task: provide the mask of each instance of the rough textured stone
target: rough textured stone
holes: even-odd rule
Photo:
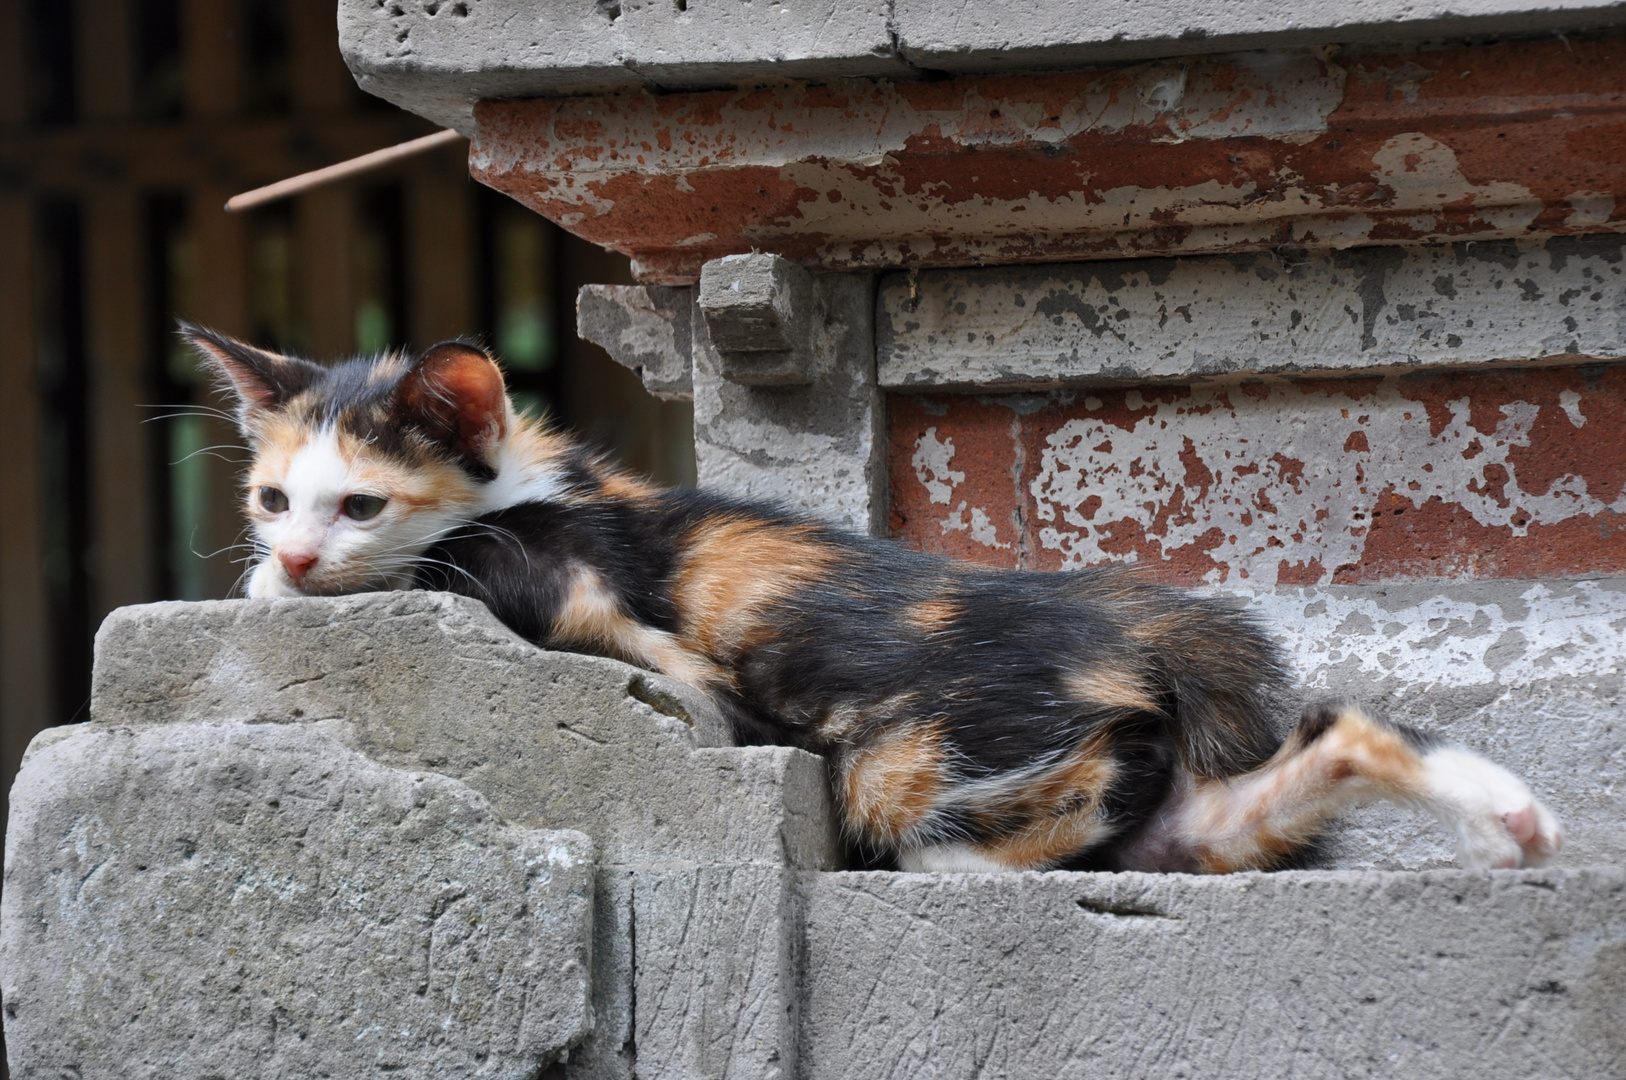
[[[632,0],[538,4],[529,0],[411,0],[382,6],[370,0],[341,0],[337,13],[342,54],[362,88],[446,126],[472,131],[471,108],[476,100],[584,93],[631,85],[671,88],[760,81],[764,79],[906,75],[910,67],[895,54],[889,19],[892,5],[884,0],[846,0],[820,5],[736,2],[677,4],[669,0]]]
[[[798,1076],[796,1058],[799,1015],[800,906],[799,885],[795,872],[759,866],[705,866],[648,870],[635,875],[634,907],[639,935],[636,1042],[640,1077],[672,1078],[738,1076],[773,1080]],[[762,943],[742,950],[741,942]]]
[[[1228,50],[1342,43],[1383,42],[1580,30],[1626,24],[1626,5],[1616,0],[1478,0],[1471,4],[1398,0],[1292,0],[1277,2],[1210,0],[1204,4],[1165,0],[1125,4],[1102,0],[1062,4],[1034,0],[988,5],[972,0],[895,0],[894,15],[902,55],[918,67],[954,71],[1006,71]]]
[[[337,10],[343,56],[363,88],[444,125],[469,131],[471,103],[478,100],[590,93],[628,84],[670,89],[746,84],[775,78],[911,77],[921,69],[963,72],[1014,71],[1229,50],[1579,30],[1626,23],[1626,6],[1615,0],[1532,3],[1527,0],[1489,0],[1470,7],[1382,0],[1355,5],[1316,0],[1271,4],[1159,0],[1129,5],[1112,2],[988,4],[955,0],[849,0],[820,5],[724,0],[679,5],[669,0],[537,4],[526,0],[411,0],[383,6],[369,0],[342,0]]]
[[[395,768],[443,772],[480,791],[506,820],[533,828],[574,828],[591,835],[605,864],[678,860],[829,866],[839,857],[829,822],[823,763],[814,755],[782,747],[720,748],[729,738],[706,698],[671,680],[606,659],[540,650],[515,636],[476,601],[447,594],[402,591],[329,598],[155,604],[115,610],[98,633],[92,702],[92,721],[108,725],[186,722],[310,723],[362,754]]]
[[[878,380],[883,387],[1044,387],[1077,381],[1183,379],[1237,372],[1296,372],[1535,361],[1566,356],[1610,360],[1626,357],[1619,313],[1626,304],[1626,236],[1597,235],[1532,241],[1127,261],[886,275],[881,281],[876,329]]]
[[[294,863],[327,881],[380,880],[427,849],[400,843],[419,813],[433,842],[468,846],[503,867],[501,842],[534,827],[578,827],[596,840],[590,992],[594,1025],[563,1066],[568,1077],[922,1075],[1365,1075],[1598,1077],[1624,1075],[1620,983],[1626,976],[1626,876],[1618,869],[1475,874],[1342,872],[1199,878],[1145,875],[897,875],[840,873],[825,772],[817,757],[781,747],[728,748],[704,702],[673,682],[606,660],[540,651],[515,638],[475,602],[442,594],[392,593],[337,598],[154,605],[115,612],[99,636],[92,725],[42,735],[27,768],[67,801],[61,810],[14,812],[4,913],[6,1024],[27,1032],[29,995],[12,991],[22,935],[68,924],[20,916],[19,872],[78,904],[116,882],[167,874],[149,893],[108,894],[97,925],[144,926],[174,880],[217,848],[171,844],[206,833],[231,857],[301,841]],[[1626,859],[1621,702],[1625,584],[1608,581],[1285,590],[1244,598],[1281,637],[1311,696],[1353,691],[1402,718],[1469,742],[1526,774],[1570,825],[1562,866]],[[1409,815],[1356,817],[1333,853],[1342,866],[1430,866],[1447,852],[1436,826]],[[378,906],[364,907],[350,970],[409,954],[379,946],[406,918],[373,926]],[[323,814],[383,823],[390,845],[332,844]],[[199,815],[170,778],[183,773],[217,785],[219,804],[246,810]],[[112,806],[102,773],[142,793],[152,812],[93,817],[85,807]],[[333,802],[326,793],[353,773],[391,796]],[[256,917],[275,897],[251,875],[252,892],[220,901]],[[457,1020],[432,1045],[445,1061],[477,1027]],[[201,995],[183,986],[167,1016],[190,1017]],[[484,970],[485,952],[458,967],[457,994]],[[349,998],[332,994],[308,1007],[316,1017],[339,1015]],[[81,1008],[69,993],[44,993],[54,1009]],[[273,1006],[244,1002],[237,1029]],[[182,940],[175,970],[201,970]],[[437,879],[408,867],[402,889]],[[101,849],[115,854],[81,885]],[[285,939],[254,939],[270,955]]]
[[[443,776],[383,768],[307,727],[188,724],[148,728],[90,726],[61,732],[30,753],[11,794],[1,945],[8,1059],[14,1076],[353,1076],[396,1069],[413,1076],[528,1077],[587,1035],[594,867],[591,842],[579,832],[529,830],[504,824],[479,794]]]
[[[1212,879],[1179,875],[808,875],[802,1074],[807,1077],[1241,1077],[1324,1078],[1380,1076],[1408,1080],[1588,1080],[1626,1075],[1626,874],[1615,868],[1594,871],[1246,874]]]
[[[635,372],[652,395],[667,400],[692,400],[692,290],[687,287],[631,286],[591,284],[581,287],[577,299],[577,334],[605,349],[613,359]]]
[[[99,634],[92,714],[95,724],[160,724],[203,720],[310,726],[383,764],[451,775],[481,792],[506,819],[525,826],[581,829],[598,846],[592,991],[594,1031],[570,1056],[567,1074],[580,1080],[622,1080],[656,1067],[637,1045],[635,1022],[668,1030],[661,1009],[687,1010],[684,1002],[635,998],[634,970],[642,949],[689,964],[687,940],[716,941],[711,922],[730,927],[730,944],[739,963],[790,980],[781,960],[794,924],[780,917],[739,925],[730,906],[702,905],[665,945],[658,923],[639,926],[635,906],[641,874],[707,866],[729,873],[761,869],[775,893],[729,901],[782,909],[785,868],[829,868],[841,865],[824,762],[807,752],[779,747],[734,748],[709,702],[679,684],[612,660],[539,650],[515,637],[479,603],[442,593],[386,593],[334,598],[152,605],[115,611]],[[711,1049],[707,1061],[735,1060],[748,1073],[772,1056],[790,1060],[795,1048],[764,1031],[735,1049]],[[723,995],[700,1026],[723,1032],[736,999]],[[778,1001],[793,999],[787,983],[772,990]],[[764,973],[749,985],[764,993]]]
[[[698,309],[706,321],[708,337],[721,362],[722,377],[743,385],[805,385],[811,381],[813,362],[807,352],[812,304],[812,281],[805,269],[775,255],[755,253],[730,256],[705,263],[695,295]]]
[[[711,343],[703,317],[694,316],[694,397],[697,468],[700,485],[740,496],[782,503],[866,534],[882,526],[884,411],[874,378],[873,279],[867,275],[815,275],[812,282],[811,329],[806,349],[812,383],[801,387],[742,386],[724,377],[725,363]]]

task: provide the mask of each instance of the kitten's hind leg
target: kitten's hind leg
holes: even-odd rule
[[[1471,868],[1543,865],[1563,843],[1558,821],[1513,774],[1461,747],[1438,742],[1410,729],[1376,721],[1351,704],[1331,703],[1311,707],[1277,753],[1257,770],[1223,780],[1186,778],[1147,826],[1118,853],[1124,869],[1195,870],[1210,872],[1272,868],[1315,839],[1330,819],[1353,805],[1382,799],[1430,811],[1456,834],[1459,864]]]

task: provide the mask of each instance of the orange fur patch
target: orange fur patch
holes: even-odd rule
[[[1160,707],[1142,676],[1136,672],[1108,666],[1098,666],[1068,673],[1063,680],[1063,684],[1069,694],[1082,703],[1098,704],[1133,711],[1157,712]]]
[[[943,732],[938,725],[928,725],[887,733],[879,739],[854,751],[842,764],[841,792],[847,823],[866,838],[893,844],[931,815],[946,790],[948,777]]]
[[[669,675],[698,688],[705,689],[727,684],[727,677],[715,666],[688,651],[673,635],[647,626],[626,614],[615,597],[593,570],[581,566],[573,579],[570,591],[551,629],[550,638],[559,643],[601,650],[621,660]]]
[[[1101,803],[1119,768],[1109,752],[1110,739],[1103,734],[1084,741],[1059,762],[1036,775],[1023,776],[1006,789],[978,800],[974,808],[986,828],[1003,833],[998,839],[976,846],[976,851],[1008,867],[1032,869],[1045,867],[1109,837],[1112,828],[1101,816]]]
[[[1060,814],[1034,820],[1022,829],[989,843],[976,845],[973,850],[1010,869],[1045,869],[1108,838],[1112,828],[1102,820],[1097,806],[1082,807]]]
[[[831,566],[836,553],[812,538],[812,527],[775,525],[740,517],[725,517],[702,522],[688,536],[685,554],[675,576],[673,595],[683,620],[682,636],[700,653],[727,661],[764,622],[765,609],[804,585],[821,579]]]
[[[909,625],[925,633],[939,632],[953,625],[962,613],[962,608],[956,603],[939,600],[928,600],[909,605],[904,611],[903,619]]]
[[[1291,737],[1271,759],[1254,772],[1227,780],[1198,780],[1180,814],[1179,831],[1202,871],[1225,874],[1243,868],[1269,868],[1308,840],[1332,817],[1344,810],[1354,796],[1374,794],[1403,801],[1424,795],[1424,767],[1419,753],[1397,732],[1377,724],[1356,708],[1345,709],[1331,726],[1309,745]]]

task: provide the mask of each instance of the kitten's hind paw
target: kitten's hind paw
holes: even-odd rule
[[[1468,869],[1534,867],[1545,865],[1564,842],[1558,818],[1531,793],[1522,781],[1498,765],[1458,747],[1442,747],[1425,755],[1426,783],[1436,811],[1457,833],[1459,864]]]

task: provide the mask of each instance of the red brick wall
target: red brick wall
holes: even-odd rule
[[[1254,380],[1195,387],[1169,385],[990,397],[898,394],[890,398],[891,527],[894,535],[927,550],[994,565],[1052,570],[1104,562],[1137,562],[1171,583],[1253,585],[1363,582],[1393,578],[1523,577],[1626,571],[1626,368],[1595,366],[1399,375],[1331,380]]]

